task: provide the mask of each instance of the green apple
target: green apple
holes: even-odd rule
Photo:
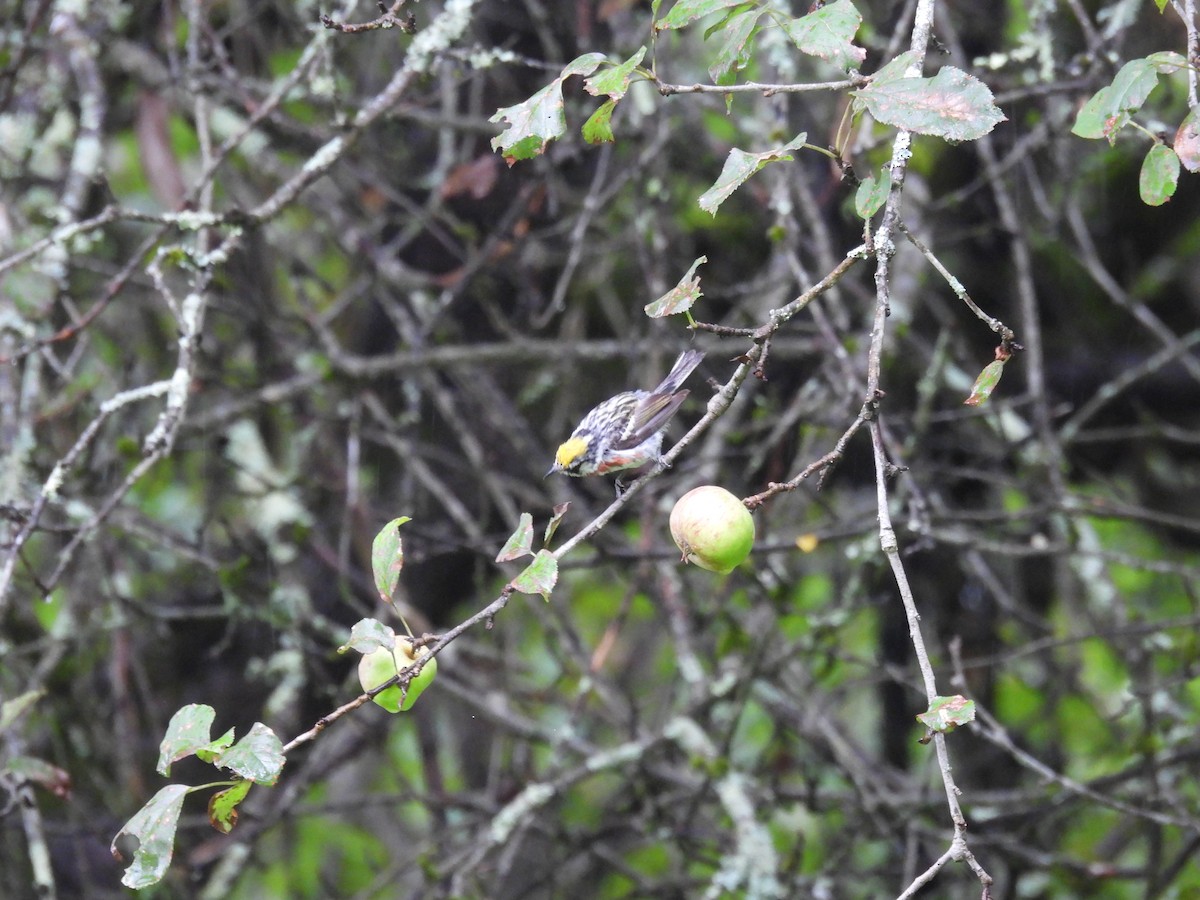
[[[755,529],[752,517],[739,498],[720,486],[708,485],[692,489],[677,501],[670,515],[669,523],[672,536],[683,555],[683,560],[710,571],[727,574],[747,558],[754,543]]]
[[[426,647],[416,648],[411,638],[397,634],[393,651],[383,647],[364,655],[359,662],[358,671],[360,684],[365,692],[382,684],[429,654]],[[421,670],[411,681],[401,703],[402,691],[400,685],[394,685],[374,697],[373,701],[386,710],[393,713],[410,709],[420,695],[433,681],[437,671],[437,658],[430,657],[424,664]]]

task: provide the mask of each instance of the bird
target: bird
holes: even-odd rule
[[[687,350],[680,354],[667,376],[652,391],[634,390],[620,393],[602,402],[586,414],[566,441],[559,446],[552,466],[545,476],[557,473],[575,477],[599,476],[639,467],[659,460],[666,426],[690,392],[679,388],[704,358],[703,351]]]

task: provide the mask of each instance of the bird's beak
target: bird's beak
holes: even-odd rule
[[[543,477],[544,479],[557,472],[561,469],[556,461],[550,468]]]

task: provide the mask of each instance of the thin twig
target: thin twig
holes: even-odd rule
[[[994,332],[1000,335],[1003,341],[1011,344],[1015,337],[1014,332],[998,319],[987,314],[973,301],[963,284],[948,270],[928,247],[908,229],[902,221],[897,224],[899,229],[922,254],[945,280],[955,295],[967,305],[970,310]]]
[[[839,91],[862,86],[870,81],[868,77],[857,75],[848,79],[826,82],[764,84],[755,82],[745,82],[734,85],[719,85],[695,83],[689,85],[668,83],[647,72],[656,89],[664,96],[679,94],[704,93],[708,94],[759,93],[766,97],[783,93],[804,93],[826,91]]]

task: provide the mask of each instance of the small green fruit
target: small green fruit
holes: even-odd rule
[[[428,648],[415,648],[411,637],[396,635],[394,653],[386,648],[381,648],[364,655],[359,662],[358,672],[360,684],[365,692],[382,684],[400,672],[409,668],[419,659],[428,655]],[[409,684],[401,703],[402,691],[399,685],[392,686],[374,697],[372,701],[391,713],[410,709],[420,695],[433,681],[437,671],[437,658],[429,658],[420,671]]]
[[[736,496],[719,486],[708,485],[693,489],[678,500],[670,515],[670,531],[675,542],[683,554],[683,560],[710,571],[727,574],[747,558],[754,543],[755,529],[753,520],[748,510]]]

